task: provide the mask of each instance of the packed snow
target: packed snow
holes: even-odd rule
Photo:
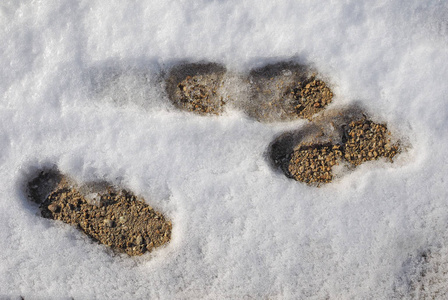
[[[382,299],[415,297],[422,253],[437,248],[436,254],[428,256],[432,270],[446,263],[448,214],[447,188],[448,174],[448,2],[441,0],[358,1],[354,0],[302,1],[153,1],[45,1],[5,0],[0,5],[0,196],[0,299],[62,299],[233,298],[310,299]],[[230,73],[243,75],[272,62],[292,61],[312,66],[333,89],[335,97],[328,110],[359,102],[376,120],[383,122],[407,147],[392,164],[385,161],[368,162],[320,189],[291,180],[272,168],[266,152],[270,143],[281,133],[305,126],[309,122],[259,123],[237,109],[229,109],[221,116],[201,116],[174,108],[165,93],[163,75],[182,62],[215,62],[224,65]],[[38,207],[28,200],[24,185],[38,169],[56,165],[61,172],[81,182],[104,180],[134,191],[173,222],[172,242],[136,259],[112,252],[69,225],[42,218]],[[436,293],[448,276],[442,272],[431,271],[437,283],[424,285],[439,296],[447,289]]]

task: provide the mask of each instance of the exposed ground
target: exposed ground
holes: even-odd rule
[[[311,184],[312,183],[326,183],[331,182],[333,178],[332,167],[337,164],[342,154],[339,145],[308,145],[304,144],[299,146],[299,148],[293,152],[288,168],[289,173],[295,180]]]
[[[352,121],[349,125],[346,133],[344,137],[344,158],[350,163],[356,166],[367,161],[379,159],[381,157],[386,157],[391,163],[393,158],[400,150],[397,144],[393,145],[390,136],[391,134],[388,130],[386,124],[378,124],[366,119],[356,121]]]
[[[222,113],[229,102],[235,102],[249,116],[261,122],[273,122],[293,120],[299,118],[310,119],[325,108],[332,100],[333,94],[328,85],[307,67],[291,62],[282,62],[252,70],[247,78],[243,76],[234,76],[237,82],[247,84],[247,94],[241,94],[233,95],[234,98],[227,96],[237,89],[231,82],[224,79],[227,74],[225,67],[215,63],[202,63],[182,64],[171,69],[166,80],[166,89],[170,100],[177,108],[203,115],[218,115]]]
[[[262,122],[288,121],[300,118],[310,119],[316,114],[321,111],[332,101],[333,95],[332,91],[323,80],[316,78],[316,74],[309,69],[308,67],[288,62],[283,62],[265,66],[251,71],[249,76],[250,88],[250,100],[247,106],[246,111],[248,115]]]
[[[306,67],[289,63],[278,63],[250,72],[250,100],[244,108],[247,114],[262,122],[293,120],[297,118],[305,118],[313,121],[296,132],[285,133],[270,144],[270,155],[274,167],[279,167],[285,175],[298,181],[317,186],[331,182],[335,177],[333,167],[341,163],[355,167],[367,161],[385,158],[392,162],[395,155],[401,151],[399,143],[393,144],[386,124],[376,123],[367,117],[361,108],[355,106],[344,110],[323,112],[317,118],[313,115],[323,111],[332,100],[333,94],[327,85],[321,80],[314,77]],[[43,217],[60,221],[74,226],[95,240],[116,250],[131,255],[140,255],[170,241],[172,225],[161,213],[155,211],[142,200],[126,190],[115,188],[106,183],[92,183],[79,186],[67,177],[54,170],[44,170],[27,184],[31,200],[38,203]],[[223,66],[212,63],[205,64],[186,64],[173,68],[166,82],[166,88],[172,103],[181,109],[205,115],[223,113],[225,103],[222,96],[227,87],[223,86],[223,77],[226,71]]]
[[[223,66],[212,63],[205,63],[203,64],[187,64],[176,67],[172,69],[169,76],[166,81],[166,87],[168,95],[173,104],[180,109],[204,115],[220,115],[224,110],[225,102],[221,93],[221,89],[223,85],[223,76],[226,70]]]
[[[269,147],[270,158],[274,167],[282,170],[286,176],[305,183],[315,185],[331,182],[335,177],[333,173],[333,166],[343,163],[350,168],[354,168],[365,162],[384,158],[393,163],[393,158],[402,150],[399,142],[393,143],[391,133],[385,124],[376,123],[367,117],[361,108],[355,106],[344,110],[329,112],[314,120],[311,124],[296,131],[284,133],[275,139]]]
[[[28,185],[29,195],[31,200],[40,204],[41,215],[46,218],[58,220],[76,227],[93,239],[114,249],[132,256],[139,255],[165,244],[170,241],[172,225],[161,213],[157,212],[143,201],[130,192],[122,189],[117,189],[105,183],[94,183],[78,187],[68,178],[53,170],[44,170],[35,178],[30,181]]]

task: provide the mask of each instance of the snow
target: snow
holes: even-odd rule
[[[0,298],[54,299],[231,298],[389,299],[401,294],[411,298],[407,280],[416,274],[419,253],[435,247],[441,248],[430,265],[443,264],[448,245],[447,228],[448,133],[448,84],[448,3],[436,0],[356,1],[347,0],[309,1],[106,1],[21,1],[2,1],[0,8],[0,173],[0,289]],[[329,109],[358,102],[410,146],[393,163],[369,162],[328,185],[316,189],[297,182],[272,169],[265,154],[271,141],[283,132],[306,125],[306,121],[270,124],[258,123],[234,108],[219,117],[204,117],[176,110],[168,101],[160,75],[182,62],[210,61],[220,63],[235,74],[247,74],[252,68],[288,59],[314,66],[332,87],[336,97]],[[165,247],[136,259],[114,254],[69,226],[39,217],[39,209],[29,202],[22,187],[36,169],[53,165],[80,182],[104,180],[129,188],[170,218],[173,224],[172,241]]]

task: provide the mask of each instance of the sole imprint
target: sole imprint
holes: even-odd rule
[[[28,191],[31,200],[39,204],[42,217],[61,221],[76,227],[93,239],[118,251],[126,253],[131,256],[136,255],[141,255],[169,242],[171,235],[172,226],[165,216],[153,209],[141,199],[125,189],[117,189],[104,182],[97,182],[79,186],[67,177],[54,170],[44,170],[28,183]]]
[[[281,62],[253,70],[249,73],[250,91],[250,100],[247,105],[246,109],[246,113],[259,121],[265,122],[288,121],[300,118],[311,119],[312,116],[323,110],[332,101],[333,93],[323,80],[317,78],[315,74],[308,67],[288,62]]]
[[[350,168],[354,168],[365,162],[385,158],[391,162],[396,155],[401,152],[400,142],[392,142],[391,134],[386,124],[380,124],[370,120],[358,106],[353,107],[340,111],[330,111],[317,118],[313,123],[300,130],[285,133],[276,138],[269,147],[270,158],[274,167],[282,170],[285,175],[298,181],[313,185],[318,185],[331,182],[335,177],[333,167],[342,163]]]

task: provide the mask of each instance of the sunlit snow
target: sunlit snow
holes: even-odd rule
[[[51,299],[142,299],[235,298],[260,299],[383,299],[411,297],[420,254],[434,247],[441,249],[433,258],[430,266],[446,263],[448,212],[448,42],[448,2],[435,0],[360,1],[356,0],[299,1],[67,1],[5,1],[0,2],[0,224],[0,299]],[[161,77],[180,62],[218,62],[235,74],[248,74],[250,70],[270,63],[291,60],[313,66],[333,89],[335,97],[328,109],[359,103],[376,119],[388,124],[388,128],[409,146],[392,164],[383,161],[369,162],[329,184],[318,188],[299,183],[272,169],[266,154],[270,142],[284,131],[301,128],[309,122],[302,120],[284,123],[260,123],[231,108],[223,116],[210,117],[179,111],[169,103]],[[116,255],[68,225],[39,217],[39,209],[29,202],[22,186],[37,169],[54,165],[77,181],[105,180],[130,189],[167,216],[173,223],[172,240],[167,246],[137,258]],[[430,275],[440,276],[432,289],[439,289],[448,274]]]

